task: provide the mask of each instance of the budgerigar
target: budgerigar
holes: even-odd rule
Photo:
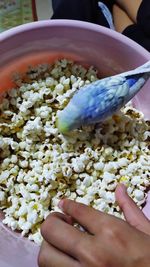
[[[126,72],[113,76],[98,80],[90,84],[83,87],[76,92],[64,110],[59,111],[58,115],[57,124],[58,128],[62,133],[66,133],[81,126],[99,122],[104,120],[108,117],[112,115],[134,97],[136,93],[140,90],[149,78],[150,76],[150,61],[141,66],[133,70]]]

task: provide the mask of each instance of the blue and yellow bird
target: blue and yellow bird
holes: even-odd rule
[[[57,121],[57,126],[60,132],[64,134],[83,125],[91,124],[103,121],[107,118],[112,115],[122,107],[137,94],[137,93],[144,85],[150,76],[150,61],[141,66],[133,70],[126,72],[113,76],[98,80],[79,89],[74,95],[63,111],[59,111]]]

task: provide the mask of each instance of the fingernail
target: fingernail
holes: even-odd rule
[[[58,204],[58,206],[62,211],[63,209],[63,207],[64,201],[65,200],[61,199]]]

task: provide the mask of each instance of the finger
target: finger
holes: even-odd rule
[[[43,241],[38,257],[38,266],[41,267],[59,267],[57,266],[66,267],[79,267],[79,263],[74,259],[67,255],[66,255],[62,252],[58,250],[49,244],[45,241]]]
[[[112,216],[105,214],[92,208],[80,203],[67,199],[62,199],[59,203],[59,208],[63,210],[64,212],[65,213],[70,216],[77,222],[86,229],[89,233],[94,234],[95,234],[100,231],[100,228],[102,224],[111,219]]]
[[[150,223],[143,213],[137,206],[133,200],[128,196],[126,187],[122,184],[119,184],[116,189],[116,193],[115,191],[116,196],[116,200],[118,203],[123,212],[127,222],[142,232],[150,234]]]
[[[82,232],[77,229],[73,226],[67,223],[64,219],[64,218],[63,214],[59,213],[51,213],[53,214],[49,215],[45,222],[42,224],[41,229],[41,233],[43,237],[47,242],[63,252],[76,258],[77,258],[80,252],[80,249],[81,245],[84,241],[85,237],[85,233]]]
[[[72,217],[66,214],[65,214],[58,212],[52,212],[51,214],[57,215],[57,216],[69,224],[72,225],[74,224],[74,221]]]

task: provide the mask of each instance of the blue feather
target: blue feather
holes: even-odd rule
[[[110,77],[105,78],[94,82],[81,88],[78,92],[74,94],[73,98],[71,99],[69,103],[63,111],[59,112],[58,117],[58,127],[62,132],[66,132],[72,130],[81,126],[105,120],[106,118],[110,116],[126,104],[129,100],[133,98],[136,93],[141,89],[150,76],[150,61],[142,66],[132,71],[127,72]]]

